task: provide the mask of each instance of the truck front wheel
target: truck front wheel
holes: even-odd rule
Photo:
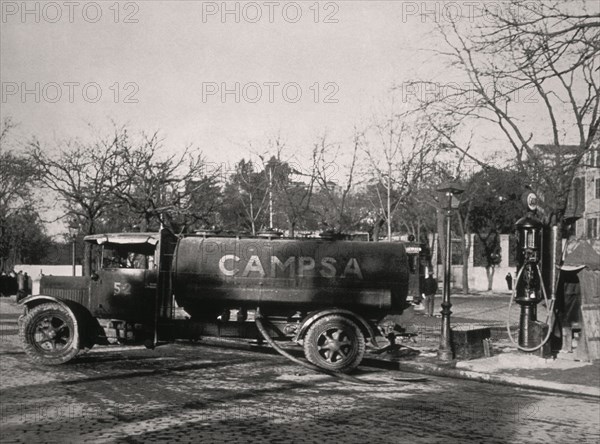
[[[329,315],[316,320],[308,330],[303,343],[305,355],[308,361],[322,368],[332,371],[346,373],[357,367],[362,360],[365,350],[365,338],[359,328],[352,320],[340,315]]]
[[[56,303],[45,303],[31,309],[22,319],[19,332],[25,351],[30,358],[36,362],[47,365],[57,365],[69,361],[77,355],[80,341],[77,321],[68,309]]]

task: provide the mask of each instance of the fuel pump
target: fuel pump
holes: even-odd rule
[[[508,310],[507,329],[510,340],[515,343],[510,330],[510,311],[513,301],[521,306],[518,345],[519,350],[527,352],[533,352],[542,348],[548,341],[550,337],[554,303],[554,291],[551,291],[552,297],[549,302],[542,274],[543,232],[543,223],[536,217],[537,201],[534,193],[527,193],[524,198],[529,210],[527,214],[515,223],[517,235],[517,265],[518,269]],[[537,321],[537,306],[544,299],[547,309],[547,316],[544,323]]]

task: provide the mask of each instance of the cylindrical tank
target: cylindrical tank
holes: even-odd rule
[[[398,243],[383,243],[310,239],[305,240],[191,236],[179,239],[173,263],[173,288],[177,303],[195,318],[209,317],[226,308],[254,308],[258,307],[272,315],[334,307],[353,310],[362,315],[373,318],[387,313],[401,313],[406,306],[409,266],[404,246]]]

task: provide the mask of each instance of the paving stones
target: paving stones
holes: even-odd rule
[[[159,442],[228,442],[305,442],[309,443],[338,442],[426,443],[443,441],[510,442],[598,442],[600,407],[592,401],[463,381],[431,377],[421,382],[395,381],[400,376],[415,376],[360,366],[355,376],[369,384],[351,384],[295,366],[279,356],[256,351],[210,347],[199,344],[176,343],[155,349],[94,347],[88,354],[66,365],[55,367],[39,367],[28,361],[13,340],[0,343],[0,442],[119,442],[136,443]]]

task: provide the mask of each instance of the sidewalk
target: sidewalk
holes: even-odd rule
[[[452,305],[451,327],[487,327],[491,329],[492,357],[446,363],[440,362],[437,358],[441,329],[441,319],[437,317],[431,318],[409,309],[403,316],[408,330],[412,330],[419,335],[411,340],[398,341],[399,344],[406,346],[395,352],[380,354],[367,353],[364,364],[398,368],[402,371],[473,380],[504,385],[516,386],[531,389],[596,397],[600,398],[600,361],[588,362],[575,361],[574,353],[558,353],[555,359],[544,359],[532,354],[520,352],[515,345],[510,342],[506,329],[506,317],[509,295],[486,293],[485,294],[452,296]],[[510,321],[513,337],[517,337],[519,307],[513,307]],[[538,317],[543,320],[546,316],[539,313]]]

